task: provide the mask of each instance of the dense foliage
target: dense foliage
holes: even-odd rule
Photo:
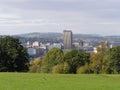
[[[0,72],[16,72],[14,71],[21,72],[28,71],[29,68],[29,72],[38,72],[49,73],[53,73],[70,74],[68,73],[74,74],[78,73],[82,74],[86,73],[88,74],[90,73],[101,74],[105,73],[110,74],[119,74],[120,72],[120,46],[109,48],[106,43],[107,42],[103,42],[97,47],[97,53],[92,53],[80,52],[79,50],[73,49],[65,51],[62,50],[57,48],[53,48],[41,59],[37,58],[32,61],[29,62],[28,60],[28,56],[27,51],[21,44],[18,39],[8,36],[4,37],[1,37],[0,40]]]
[[[85,65],[86,63],[89,64],[90,60],[89,61],[90,55],[90,54],[82,52],[79,51],[74,49],[72,50],[64,51],[64,53],[61,49],[55,48],[54,48],[50,50],[45,56],[42,61],[42,64],[41,71],[45,73],[76,73],[78,68]]]
[[[108,48],[106,43],[102,42],[100,46],[97,47],[97,53],[91,53],[81,52],[75,49],[68,50],[66,51],[62,51],[61,49],[55,48],[51,49],[45,56],[40,63],[39,68],[40,71],[41,69],[41,72],[48,73],[53,73],[70,74],[68,73],[74,74],[78,73],[79,74],[88,74],[92,73],[99,74],[109,74],[120,73],[120,46],[111,48]],[[35,66],[33,65],[36,69],[37,71],[36,64]]]
[[[36,58],[36,59],[30,61],[29,66],[29,72],[35,73],[36,72],[41,72],[42,60],[40,58]]]
[[[116,47],[114,47],[110,49],[106,52],[106,56],[105,59],[107,63],[106,64],[107,68],[108,67],[107,71],[108,73],[112,73],[119,74],[120,72],[120,46]]]
[[[6,71],[10,72],[14,72],[15,71],[20,72],[27,71],[28,69],[28,55],[26,50],[21,44],[18,39],[8,36],[0,38],[0,71],[2,72],[6,72]]]
[[[54,48],[50,50],[44,57],[42,63],[42,72],[48,73],[53,71],[52,70],[53,66],[54,66],[63,62],[63,57],[64,55],[62,50],[57,48]]]

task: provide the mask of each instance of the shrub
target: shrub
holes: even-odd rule
[[[87,63],[86,65],[81,67],[77,69],[77,74],[87,74],[92,73],[92,71]]]
[[[66,61],[63,65],[63,73],[65,74],[69,73],[70,67],[70,66]]]
[[[30,61],[29,65],[30,64],[29,68],[29,72],[35,72],[33,73],[37,72],[41,72],[41,64],[42,60],[39,58],[37,58],[35,59],[31,61]]]
[[[63,65],[61,64],[62,65],[57,65],[52,68],[52,73],[63,73]]]
[[[65,74],[69,73],[69,71],[70,67],[68,63],[64,62],[66,63],[59,64],[53,67],[52,69],[52,73],[54,73]]]
[[[34,66],[30,66],[29,71],[30,72],[34,73],[37,72],[37,65],[32,65]]]

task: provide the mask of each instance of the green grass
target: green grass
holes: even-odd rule
[[[81,75],[77,74],[79,75],[61,74],[42,74],[26,73],[0,73],[0,90],[120,90],[120,75]]]

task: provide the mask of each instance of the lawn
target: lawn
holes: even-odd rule
[[[120,75],[84,75],[76,74],[78,75],[70,74],[72,75],[68,74],[44,74],[28,73],[0,73],[0,90],[120,90]]]

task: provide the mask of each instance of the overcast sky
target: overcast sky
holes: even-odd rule
[[[0,0],[0,35],[3,34],[11,35],[12,34],[17,34],[33,32],[58,32],[62,33],[65,29],[71,30],[74,32],[72,33],[91,34],[110,35],[120,35],[120,0]]]

